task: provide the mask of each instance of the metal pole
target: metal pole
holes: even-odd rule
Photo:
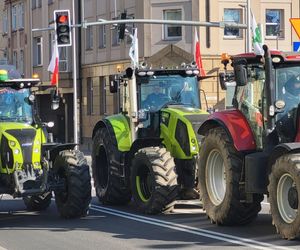
[[[114,0],[114,9],[115,19],[117,16],[117,9],[116,0]]]
[[[76,29],[74,28],[72,29],[73,43],[73,87],[73,103],[74,123],[74,143],[78,143],[78,112],[77,93],[77,69],[76,50],[76,32],[75,34]],[[73,13],[72,20],[73,26],[76,22],[75,17],[75,0],[72,0],[72,11]]]
[[[252,47],[251,32],[251,1],[249,0],[247,0],[247,52],[251,52],[252,51]]]

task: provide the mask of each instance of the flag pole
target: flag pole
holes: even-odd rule
[[[248,52],[252,52],[252,48],[251,33],[251,27],[250,29],[251,23],[251,1],[249,0],[247,0],[247,26],[246,39],[247,43],[245,44],[247,44],[246,51]]]

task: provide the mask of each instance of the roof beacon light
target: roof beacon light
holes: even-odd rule
[[[223,64],[227,63],[225,64],[229,63],[230,57],[228,54],[229,53],[222,53],[221,57],[221,61]]]
[[[8,72],[5,70],[0,70],[0,81],[4,81],[8,80]]]

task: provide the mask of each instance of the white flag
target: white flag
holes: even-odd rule
[[[257,24],[253,14],[251,11],[251,21],[252,39],[252,44],[254,49],[254,53],[258,55],[264,55],[264,51],[262,47],[263,46],[263,42],[262,35],[261,31]]]
[[[133,68],[138,67],[139,63],[138,46],[137,29],[134,29],[134,34],[132,38],[132,41],[131,46],[129,50],[129,55],[132,61],[132,66],[135,67]]]

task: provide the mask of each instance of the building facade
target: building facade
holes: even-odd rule
[[[78,21],[82,18],[87,22],[94,22],[100,19],[110,20],[119,18],[121,13],[126,11],[127,18],[206,21],[210,22],[231,21],[242,23],[246,23],[246,6],[247,0],[96,0],[50,0],[46,1],[38,0],[6,0],[0,2],[2,38],[0,44],[0,60],[5,54],[9,63],[15,64],[20,71],[27,77],[34,73],[39,73],[44,85],[49,85],[50,75],[47,69],[51,54],[51,42],[53,38],[53,32],[47,31],[31,32],[32,28],[41,28],[53,25],[53,11],[59,9],[71,9],[73,1],[76,6]],[[78,64],[80,68],[78,76],[78,97],[80,124],[80,142],[90,146],[93,127],[98,120],[108,115],[118,112],[120,101],[118,95],[109,93],[108,89],[109,81],[129,66],[130,62],[128,53],[131,41],[126,38],[121,42],[118,37],[118,31],[112,26],[102,26],[98,25],[82,29],[76,29],[77,37],[77,52]],[[220,63],[220,54],[225,52],[231,55],[246,52],[246,30],[234,28],[217,28],[197,27],[200,42],[203,65],[207,74],[214,77],[200,82],[200,87],[206,92],[207,107],[203,95],[201,99],[204,109],[209,107],[222,109],[230,105],[232,89],[226,92],[221,91],[218,81],[218,72],[224,69]],[[162,66],[166,67],[177,66],[183,62],[190,63],[193,59],[194,27],[175,25],[136,24],[139,41],[139,55],[140,61],[145,61],[154,67]],[[291,52],[293,43],[298,39],[289,22],[290,17],[299,17],[300,11],[299,0],[251,0],[251,10],[257,22],[261,24],[262,32],[265,42],[270,48]],[[40,106],[46,120],[53,119],[58,125],[55,132],[61,140],[72,141],[73,127],[73,90],[72,71],[73,67],[71,48],[60,49],[60,81],[59,88],[62,98],[60,109],[54,112],[49,110],[50,95],[48,90],[41,91]],[[127,25],[127,29],[131,32],[133,25]]]

